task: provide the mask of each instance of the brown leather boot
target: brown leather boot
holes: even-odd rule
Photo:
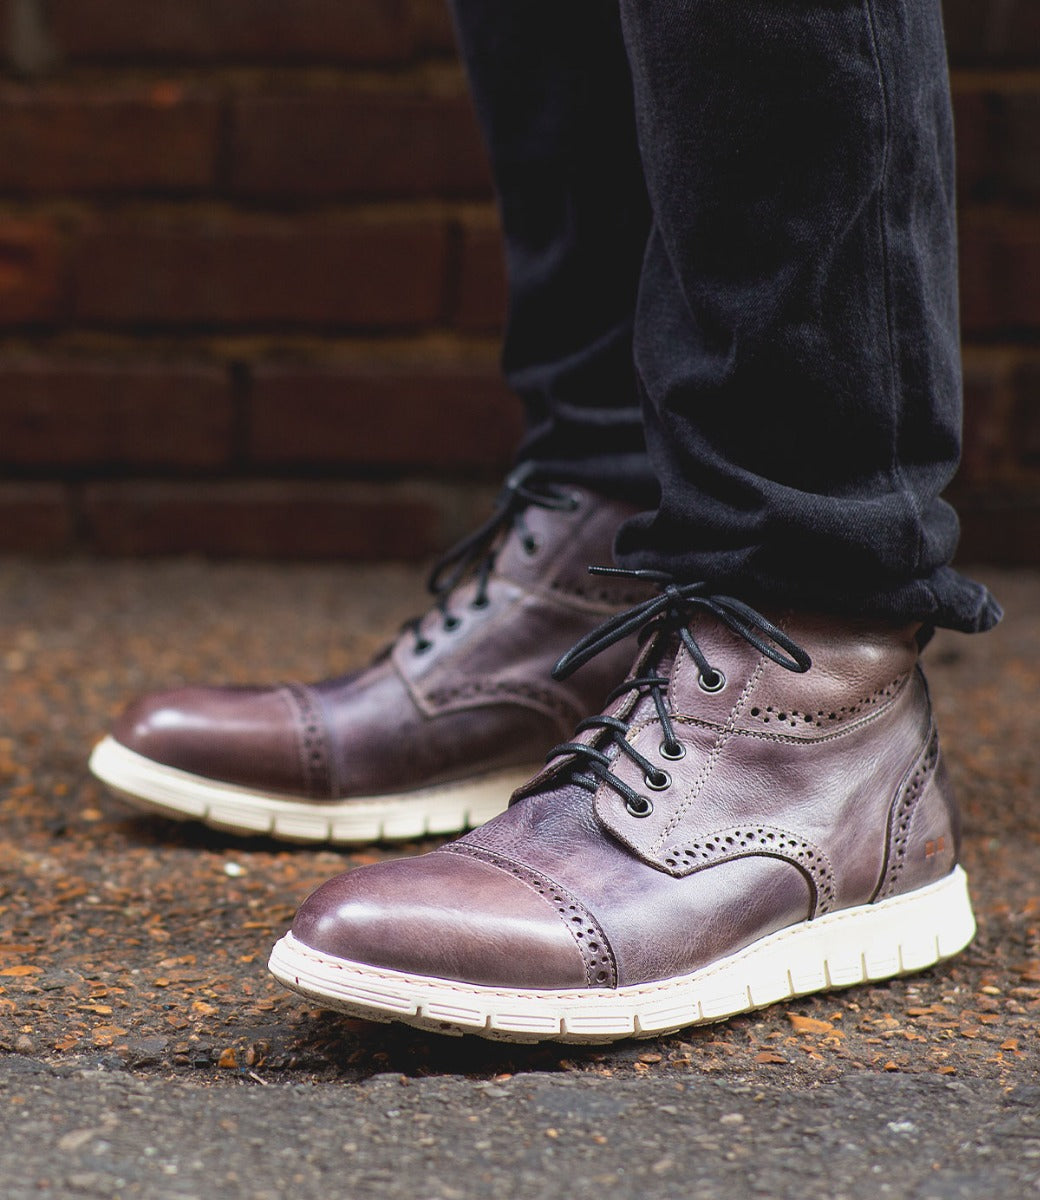
[[[551,679],[551,666],[568,645],[647,589],[633,590],[631,581],[590,579],[587,563],[610,561],[613,534],[632,509],[574,486],[543,482],[523,468],[511,475],[492,518],[440,562],[430,585],[438,601],[365,671],[320,683],[248,688],[192,687],[148,696],[131,706],[93,753],[90,767],[100,779],[136,804],[179,819],[196,819],[225,830],[305,841],[355,843],[454,832],[479,824],[504,808],[511,791],[543,763],[546,752],[584,712],[599,706],[625,668],[628,652],[621,647],[566,683]]]
[[[669,584],[660,597],[619,616],[575,646],[556,674],[617,647],[617,638],[641,626],[648,643],[605,714],[585,721],[506,812],[461,840],[421,857],[365,867],[333,879],[308,899],[271,956],[271,969],[288,987],[353,1015],[511,1040],[595,1041],[660,1033],[758,1008],[797,995],[917,971],[961,950],[973,937],[974,923],[959,855],[958,821],[918,660],[917,630],[803,615],[768,620],[736,601]]]

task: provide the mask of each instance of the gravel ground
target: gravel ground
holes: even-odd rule
[[[956,962],[907,980],[808,999],[680,1035],[607,1047],[513,1047],[471,1039],[449,1039],[324,1015],[281,990],[263,969],[267,951],[309,889],[348,866],[427,848],[416,845],[348,854],[234,839],[197,827],[137,817],[86,776],[85,755],[120,707],[141,690],[187,681],[316,678],[357,664],[422,603],[419,574],[405,568],[6,562],[0,565],[0,1091],[8,1121],[0,1156],[2,1195],[319,1196],[334,1186],[355,1195],[426,1196],[597,1194],[607,1185],[620,1195],[1021,1196],[1040,1191],[1040,1127],[1031,1125],[1040,1097],[1040,878],[1036,694],[1040,684],[1040,574],[983,572],[1009,610],[1003,626],[981,638],[940,635],[926,653],[945,746],[965,811],[965,855],[981,928],[976,944]]]

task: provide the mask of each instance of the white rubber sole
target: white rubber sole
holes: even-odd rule
[[[179,820],[197,820],[220,830],[249,835],[266,835],[289,841],[352,844],[416,839],[428,835],[450,834],[481,825],[506,807],[513,791],[539,771],[540,766],[510,768],[410,792],[321,803],[259,792],[182,771],[148,759],[107,736],[95,748],[88,764],[96,777],[136,806]]]
[[[974,937],[975,925],[964,871],[960,867],[939,883],[879,903],[836,912],[783,930],[689,975],[609,991],[590,989],[547,991],[486,987],[380,969],[320,954],[286,934],[273,949],[268,967],[283,985],[330,1008],[373,1021],[399,1021],[426,1030],[455,1035],[469,1033],[492,1039],[519,1042],[555,1041],[581,1043],[606,1042],[622,1038],[659,1036],[695,1024],[712,1022],[799,996],[920,971],[963,950]]]

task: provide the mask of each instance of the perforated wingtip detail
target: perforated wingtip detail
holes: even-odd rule
[[[810,711],[803,711],[776,703],[767,705],[755,705],[748,710],[748,716],[762,725],[773,725],[776,732],[782,732],[781,728],[827,730],[883,709],[901,692],[909,677],[909,673],[905,673],[867,695],[847,705],[833,708],[820,708]]]
[[[708,866],[751,856],[767,856],[793,864],[809,881],[814,891],[813,917],[823,915],[833,908],[835,899],[833,871],[827,856],[819,846],[788,831],[763,825],[736,827],[703,835],[698,840],[679,844],[663,851],[661,862],[671,874],[681,877]]]

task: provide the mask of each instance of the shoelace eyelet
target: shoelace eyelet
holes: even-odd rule
[[[525,554],[530,557],[536,555],[540,547],[540,544],[535,536],[531,535],[524,537],[522,544]]]
[[[486,596],[481,598],[475,599],[470,603],[470,608],[476,610],[482,610],[488,608],[490,601]]]
[[[633,817],[640,818],[648,817],[653,811],[654,806],[650,799],[642,796],[637,796],[626,799],[626,809]]]
[[[422,655],[429,651],[433,645],[432,641],[424,639],[415,643],[414,652],[417,655]]]
[[[452,615],[445,616],[443,623],[443,629],[448,632],[452,632],[458,629],[462,623],[459,617]]]
[[[565,681],[576,670],[638,629],[641,643],[648,643],[638,670],[608,696],[608,713],[612,702],[627,693],[653,701],[664,740],[658,745],[665,760],[683,757],[687,748],[679,742],[669,716],[667,690],[671,685],[673,672],[663,666],[676,637],[697,667],[699,687],[706,693],[721,692],[727,685],[725,674],[709,662],[691,630],[691,616],[703,610],[716,618],[720,624],[778,667],[802,675],[812,668],[811,656],[771,621],[737,598],[711,594],[705,581],[681,584],[664,572],[591,567],[590,572],[657,583],[660,592],[611,617],[582,638],[554,665],[552,678]],[[603,783],[619,795],[632,817],[647,817],[653,810],[653,801],[633,790],[623,777],[613,773],[624,757],[643,771],[647,787],[654,793],[671,786],[671,776],[635,747],[632,740],[633,722],[641,712],[631,700],[626,719],[614,714],[587,718],[578,724],[578,735],[596,731],[592,739],[562,743],[550,752],[546,761],[565,755],[571,759],[557,778],[567,777],[592,793]]]
[[[672,778],[668,772],[661,770],[653,773],[648,773],[645,777],[645,783],[648,788],[655,791],[662,791],[666,790],[671,786]]]
[[[723,672],[717,668],[712,668],[711,673],[701,672],[698,676],[698,685],[701,690],[709,694],[714,694],[722,691],[726,685],[726,678]]]

